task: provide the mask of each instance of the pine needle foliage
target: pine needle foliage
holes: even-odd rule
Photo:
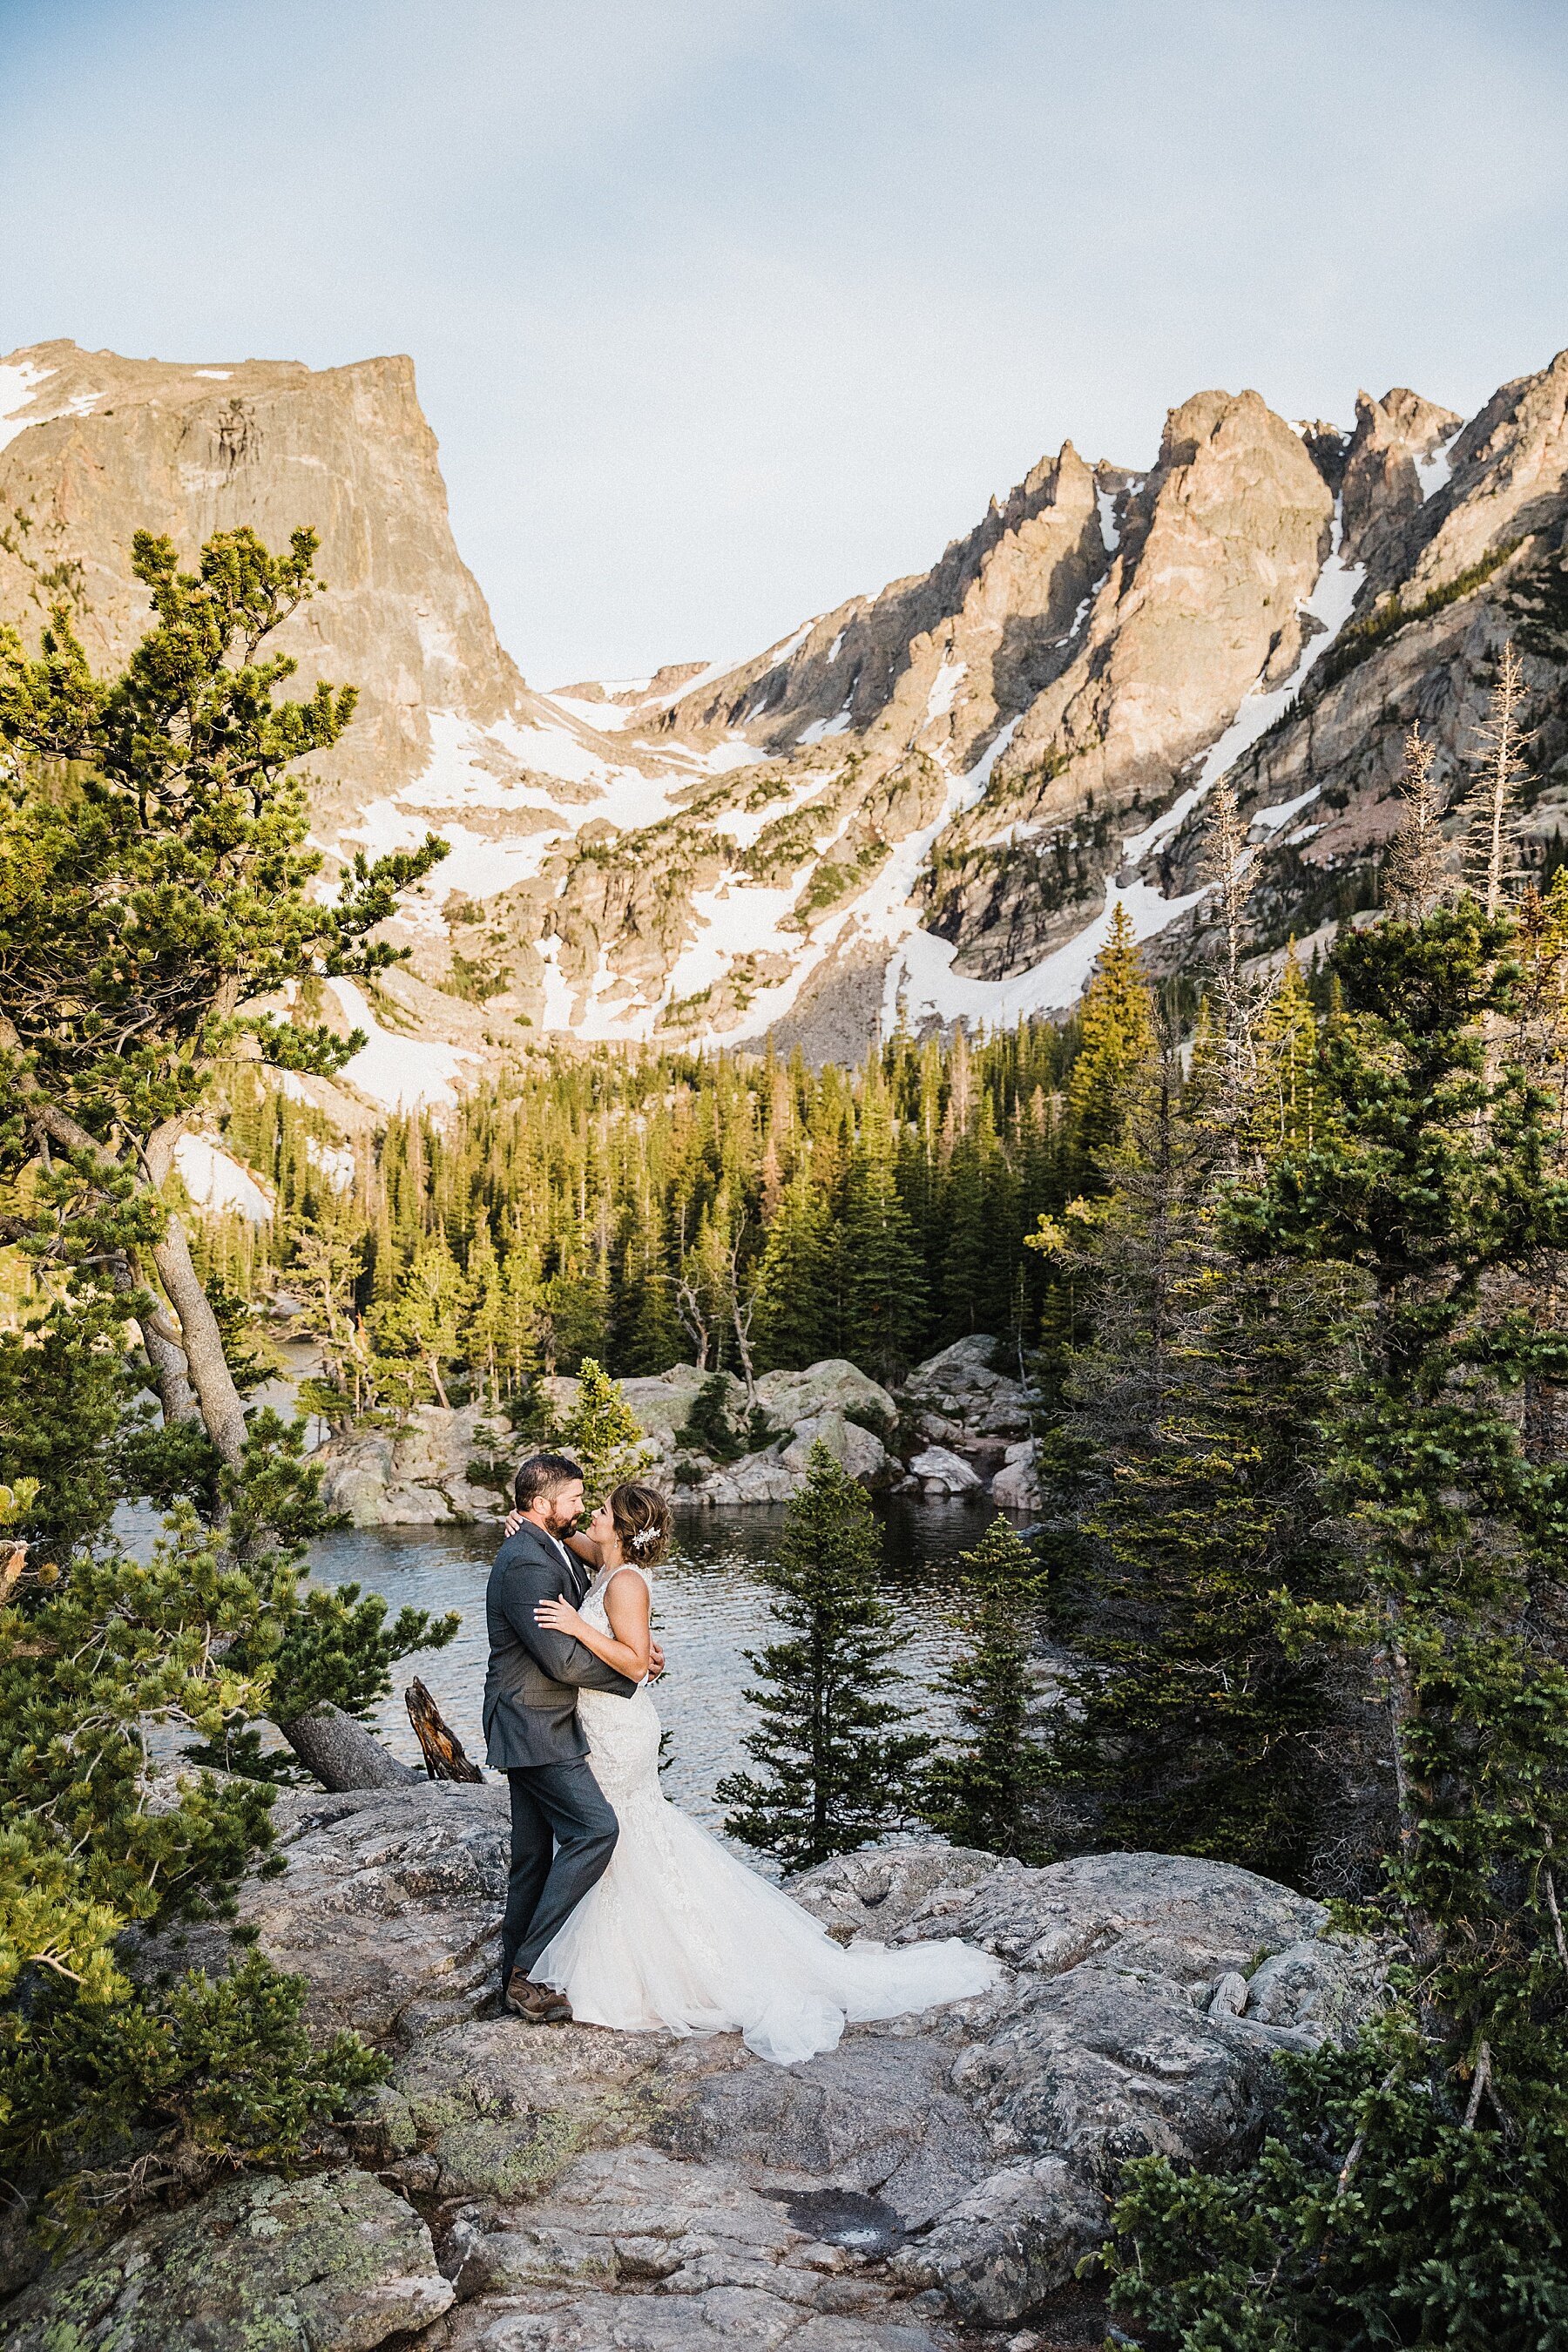
[[[552,1424],[549,1442],[577,1462],[583,1470],[586,1507],[591,1509],[603,1501],[616,1484],[637,1478],[650,1460],[650,1450],[619,1384],[591,1358],[583,1360],[575,1401]]]
[[[883,1694],[898,1685],[896,1620],[878,1591],[881,1550],[879,1528],[866,1495],[819,1440],[812,1447],[805,1488],[787,1507],[779,1554],[767,1577],[775,1618],[785,1637],[744,1655],[760,1680],[744,1693],[763,1721],[742,1742],[762,1773],[728,1775],[717,1788],[730,1833],[795,1871],[866,1844],[907,1817],[903,1795],[931,1744],[926,1735],[895,1730],[905,1711]]]
[[[1320,1064],[1331,1117],[1311,1148],[1288,1150],[1229,1211],[1238,1243],[1262,1258],[1343,1266],[1365,1287],[1353,1354],[1331,1383],[1320,1415],[1321,1504],[1346,1584],[1342,1596],[1284,1605],[1284,1638],[1362,1660],[1384,1710],[1397,1801],[1383,1907],[1408,1953],[1398,2005],[1355,2047],[1291,2061],[1280,2119],[1258,2164],[1205,2180],[1152,2158],[1131,2168],[1118,2223],[1116,2299],[1156,2346],[1257,2352],[1401,2342],[1543,2352],[1568,2330],[1568,1949],[1563,1928],[1562,1853],[1568,1838],[1568,1670],[1551,1652],[1537,1599],[1559,1591],[1568,1572],[1568,1469],[1560,1452],[1532,1446],[1521,1393],[1568,1375],[1568,1347],[1552,1321],[1521,1310],[1517,1284],[1568,1247],[1568,1200],[1552,1096],[1506,1048],[1521,1011],[1515,923],[1468,895],[1415,922],[1391,920],[1345,940],[1337,954],[1342,1008],[1325,1025]]]
[[[999,1514],[973,1549],[959,1555],[959,1591],[949,1622],[963,1645],[960,1655],[941,1673],[939,1684],[953,1703],[957,1736],[934,1758],[924,1781],[920,1806],[921,1819],[950,1842],[1038,1865],[1052,1859],[1052,1847],[1040,1821],[1041,1798],[1052,1776],[1049,1750],[1030,1719],[1031,1685],[1027,1665],[1046,1580],[1038,1556]]]
[[[1060,1617],[1082,1662],[1068,1680],[1072,1705],[1053,1717],[1052,1750],[1063,1810],[1059,1832],[1074,1844],[1196,1853],[1277,1875],[1300,1877],[1313,1849],[1327,1695],[1319,1662],[1289,1656],[1278,1625],[1280,1591],[1318,1599],[1335,1590],[1332,1561],[1313,1529],[1321,1515],[1311,1469],[1311,1433],[1320,1381],[1342,1343],[1344,1285],[1314,1271],[1240,1264],[1224,1246],[1207,1101],[1190,1120],[1168,1064],[1154,1100],[1134,1117],[1115,1169],[1115,1192],[1082,1245],[1093,1297],[1094,1341],[1074,1360],[1061,1438],[1085,1475],[1075,1516],[1081,1547],[1063,1586]]]

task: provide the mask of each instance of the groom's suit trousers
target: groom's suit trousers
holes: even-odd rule
[[[608,1865],[619,1833],[616,1814],[602,1793],[585,1759],[573,1758],[557,1762],[510,1769],[511,1853],[502,1933],[501,1969],[503,1986],[515,1965],[530,1975],[540,1955]]]

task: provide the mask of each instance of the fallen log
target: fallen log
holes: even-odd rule
[[[327,1790],[335,1793],[378,1787],[405,1787],[419,1779],[416,1769],[402,1763],[362,1724],[331,1703],[323,1701],[302,1716],[279,1727],[294,1753]]]
[[[462,1745],[445,1720],[424,1682],[416,1677],[405,1692],[405,1706],[421,1748],[429,1779],[475,1783],[483,1781],[482,1770],[468,1759]]]

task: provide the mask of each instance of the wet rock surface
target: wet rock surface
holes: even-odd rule
[[[868,1850],[822,1866],[793,1889],[837,1937],[894,1943],[959,1935],[997,1953],[1008,1972],[994,1990],[951,2008],[849,2029],[837,2050],[787,2069],[759,2062],[732,2036],[618,2035],[584,2025],[534,2030],[496,2013],[493,1996],[507,1825],[500,1788],[420,1787],[279,1801],[287,1874],[247,1889],[242,1910],[271,1958],[306,1975],[320,2023],[356,2022],[390,2051],[394,2071],[348,2134],[372,2189],[430,2231],[443,2294],[397,2340],[447,2352],[572,2352],[755,2343],[805,2352],[946,2352],[979,2330],[1014,2331],[1059,2292],[1101,2234],[1120,2163],[1149,2149],[1203,2159],[1246,2147],[1266,2116],[1271,2056],[1351,2029],[1378,2000],[1382,1963],[1371,1946],[1331,1935],[1321,1906],[1240,1869],[1162,1854],[1102,1854],[1037,1870],[942,1845]],[[254,2338],[228,2318],[201,2340],[216,2352],[249,2352]],[[34,2287],[35,2309],[61,2309],[47,2280]]]

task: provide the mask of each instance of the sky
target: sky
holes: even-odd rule
[[[1407,383],[1468,415],[1500,381],[1542,366],[1568,339],[1568,8],[1563,0],[0,0],[0,352],[59,336],[131,354],[204,362],[290,357],[318,367],[406,351],[440,446],[458,545],[489,597],[501,638],[534,685],[640,675],[667,660],[744,656],[847,595],[925,568],[1047,449],[1147,465],[1167,409],[1199,388],[1255,386],[1280,413],[1352,422],[1356,391]]]

